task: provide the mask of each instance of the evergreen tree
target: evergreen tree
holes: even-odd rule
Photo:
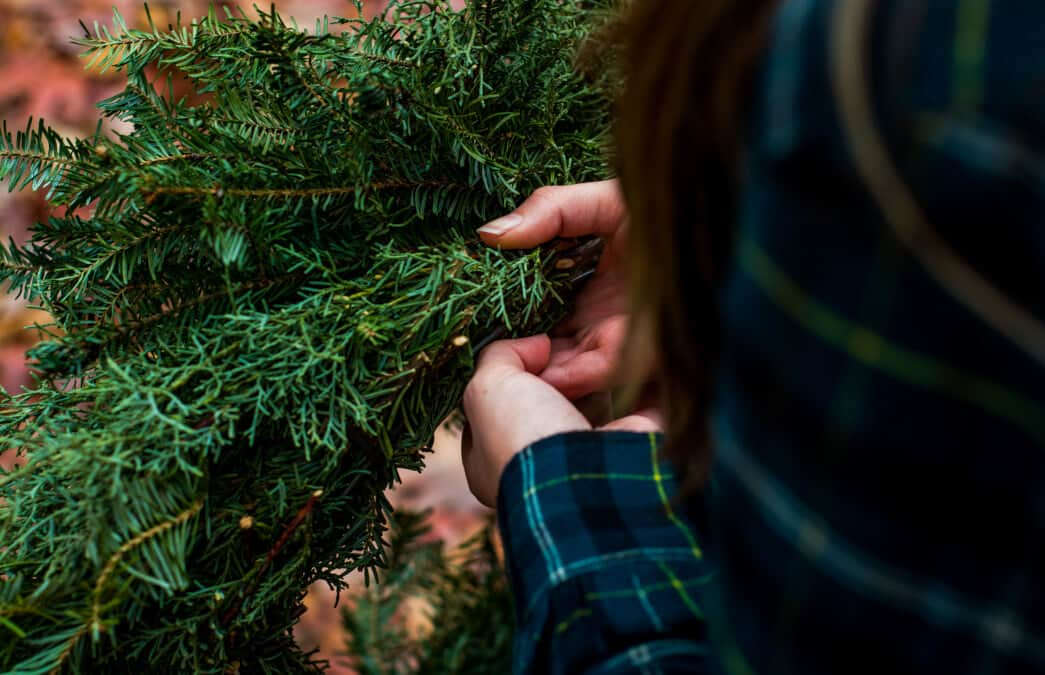
[[[99,105],[103,115],[131,123],[131,132],[68,141],[42,123],[0,138],[0,169],[13,189],[46,189],[54,211],[25,247],[8,246],[0,259],[0,278],[54,315],[48,338],[30,353],[37,374],[33,388],[0,399],[0,447],[24,454],[24,466],[0,475],[0,671],[22,674],[57,672],[294,673],[320,669],[291,639],[306,587],[318,579],[341,591],[346,571],[385,567],[386,491],[401,469],[419,469],[436,425],[456,406],[477,349],[491,337],[535,332],[551,326],[594,263],[597,245],[565,242],[530,252],[506,253],[482,247],[472,232],[541,185],[595,179],[606,175],[603,147],[610,109],[603,82],[575,71],[572,56],[610,0],[485,0],[457,13],[442,0],[397,0],[385,21],[330,19],[305,32],[269,10],[254,18],[216,11],[188,25],[94,28],[82,41],[92,64],[125,72],[127,88]],[[190,94],[177,95],[179,81],[188,81]]]

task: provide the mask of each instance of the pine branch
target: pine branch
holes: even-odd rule
[[[164,156],[147,159],[138,165],[143,168],[168,163],[186,161],[199,161],[211,159],[217,159],[221,158],[217,155],[205,153],[186,153],[184,154]]]
[[[486,3],[481,12],[457,12],[441,1],[395,0],[386,21],[337,20],[345,32],[306,34],[268,10],[255,19],[213,11],[192,24],[135,30],[118,17],[83,40],[92,64],[126,73],[126,88],[100,105],[102,114],[131,122],[127,134],[68,141],[43,124],[0,137],[0,173],[15,189],[47,187],[51,204],[87,214],[50,217],[35,226],[30,244],[0,254],[0,277],[50,310],[62,331],[32,349],[38,379],[31,390],[4,400],[0,415],[0,446],[31,458],[27,467],[0,474],[0,628],[8,639],[0,654],[0,670],[16,672],[314,672],[318,666],[290,638],[306,586],[319,579],[343,591],[348,570],[381,575],[385,598],[425,577],[447,617],[502,616],[484,597],[498,587],[486,573],[457,576],[427,557],[427,573],[384,545],[390,508],[384,494],[402,469],[419,470],[435,429],[458,404],[478,349],[492,337],[531,334],[552,327],[598,258],[562,245],[526,252],[493,250],[479,243],[473,231],[540,185],[607,177],[601,144],[609,126],[609,101],[572,70],[572,48],[593,30],[587,19],[593,0],[527,0]],[[458,668],[437,654],[461,653],[449,635],[438,634],[433,645],[410,652],[437,673]],[[149,82],[156,70],[182,74],[193,90],[184,95]],[[449,602],[455,588],[477,602],[466,608]]]
[[[64,645],[56,658],[55,665],[49,672],[48,670],[49,675],[59,675],[76,646],[89,630],[90,624],[83,624],[67,641]]]
[[[421,188],[454,188],[468,191],[468,186],[448,181],[429,180],[429,181],[381,181],[361,186],[339,186],[311,188],[228,188],[217,186],[207,188],[191,186],[158,186],[145,189],[144,194],[147,200],[166,195],[175,195],[199,197],[210,196],[219,198],[226,197],[306,199],[321,197],[354,195],[359,192],[367,192],[389,190],[401,190]]]
[[[27,265],[12,262],[3,258],[0,258],[0,268],[6,271],[16,273],[25,273],[29,274],[41,271],[43,267]],[[0,278],[4,278],[2,275]]]
[[[114,573],[117,566],[126,554],[150,539],[166,532],[176,526],[186,522],[203,508],[204,503],[203,499],[199,499],[189,507],[172,518],[162,522],[137,535],[120,546],[109,558],[95,582],[93,592],[93,600],[91,608],[91,630],[97,633],[102,631],[101,615],[102,594],[110,577]]]
[[[221,625],[227,627],[239,612],[245,600],[253,594],[261,577],[266,573],[289,539],[297,529],[311,513],[317,500],[323,495],[323,490],[317,488],[310,496],[306,502],[283,530],[273,546],[267,552],[263,561],[252,576],[250,583],[228,610],[224,614],[221,620]]]
[[[143,62],[155,61],[165,52],[191,50],[204,40],[223,40],[228,41],[250,35],[255,29],[254,25],[242,19],[225,22],[219,21],[212,6],[210,15],[199,21],[193,21],[190,27],[173,26],[169,32],[163,33],[150,21],[150,31],[142,31],[129,28],[122,16],[115,9],[113,23],[116,30],[115,34],[106,26],[95,23],[93,34],[81,21],[86,37],[73,40],[78,45],[85,48],[85,56],[90,57],[85,68],[105,72],[113,67],[120,68],[126,67],[133,56]]]
[[[58,157],[39,152],[34,152],[14,150],[4,150],[0,152],[0,161],[4,160],[27,161],[40,164],[65,165],[70,165],[74,163],[74,160],[64,157]]]

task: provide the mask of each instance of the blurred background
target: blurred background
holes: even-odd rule
[[[12,130],[24,129],[28,118],[43,119],[66,136],[83,136],[95,132],[99,117],[94,104],[121,89],[120,74],[88,71],[72,38],[84,35],[80,24],[111,24],[114,7],[133,28],[147,25],[143,0],[0,0],[0,116]],[[454,432],[444,428],[437,438],[436,451],[428,457],[425,474],[403,474],[403,484],[393,491],[392,500],[398,508],[431,509],[432,534],[453,546],[482,527],[486,513],[469,492],[460,466],[458,440]],[[46,316],[0,290],[0,385],[13,392],[29,381],[24,354],[35,338],[25,327],[48,321]],[[344,649],[339,616],[332,594],[323,586],[313,587],[306,601],[309,609],[297,630],[298,642],[307,650],[318,647],[336,674],[353,672],[338,654]],[[6,187],[0,193],[0,234],[23,244],[33,223],[47,216],[43,194],[7,192]],[[356,10],[349,0],[276,0],[276,9],[285,17],[294,17],[302,27],[311,27],[323,15],[354,16]],[[156,24],[163,26],[174,21],[179,11],[185,21],[207,12],[208,0],[150,0],[149,7]],[[386,0],[364,0],[364,13],[368,18],[382,14]],[[414,617],[405,617],[408,623],[424,624],[423,609]],[[214,2],[220,6],[236,6],[234,2]],[[0,457],[0,464],[9,465],[11,458]],[[242,5],[251,14],[249,2]]]

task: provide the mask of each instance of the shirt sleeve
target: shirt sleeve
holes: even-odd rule
[[[525,449],[510,462],[501,478],[497,513],[516,605],[517,628],[512,667],[515,673],[542,673],[704,672],[705,630],[700,594],[713,575],[700,544],[700,539],[678,497],[672,465],[659,457],[660,435],[623,432],[579,432],[549,437]]]
[[[904,673],[1045,673],[1045,378],[1041,367],[967,293],[986,279],[1006,301],[1045,321],[1045,171],[1027,168],[1045,156],[1045,96],[1026,82],[1045,82],[1045,3],[1026,1],[887,0],[857,3],[832,0],[791,0],[780,3],[751,106],[733,261],[719,296],[723,346],[713,410],[714,483],[711,524],[714,536],[715,592],[706,599],[716,670],[733,675]],[[897,192],[868,189],[867,137],[859,141],[835,94],[841,80],[832,50],[841,44],[864,59],[865,88],[885,150],[923,217],[907,233],[886,221],[879,197]],[[844,42],[837,28],[841,10],[861,5],[871,9],[863,39]]]

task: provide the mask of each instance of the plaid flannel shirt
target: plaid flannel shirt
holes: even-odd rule
[[[674,502],[672,471],[657,456],[655,436],[587,433],[548,438],[515,457],[502,478],[499,515],[518,607],[517,672],[699,672],[748,674],[1045,673],[1045,368],[939,281],[893,234],[855,167],[832,87],[829,52],[836,1],[787,0],[781,4],[754,94],[732,270],[720,293],[726,349],[713,417],[717,453],[710,487],[683,507]],[[963,261],[1038,321],[1045,319],[1045,4],[1039,0],[881,0],[874,4],[870,56],[872,102],[887,149],[939,236]]]
[[[674,499],[676,491],[671,465],[658,457],[658,435],[621,432],[580,432],[551,437],[526,448],[510,462],[501,479],[497,513],[505,545],[518,620],[514,646],[516,673],[636,672],[647,666],[690,668],[704,659],[704,614],[697,599],[699,589],[713,577],[689,517]]]

